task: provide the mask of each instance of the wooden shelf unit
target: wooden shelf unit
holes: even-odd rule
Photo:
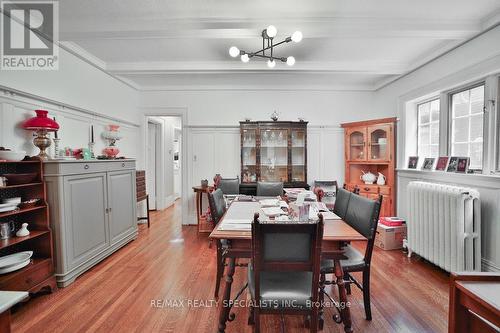
[[[395,216],[396,199],[396,184],[395,175],[396,157],[395,153],[396,141],[396,118],[378,119],[351,123],[347,123],[340,125],[344,128],[345,148],[345,183],[350,191],[359,188],[360,194],[366,197],[375,199],[381,194],[383,198],[380,216]],[[382,174],[386,177],[386,181],[385,185],[370,184],[365,184],[361,179],[363,172],[370,172],[374,174],[378,177],[378,173]]]
[[[34,199],[42,199],[41,204],[37,206],[13,211],[0,213],[0,223],[13,221],[16,226],[16,231],[20,228],[22,223],[28,223],[29,235],[25,237],[18,237],[14,235],[10,239],[0,240],[0,257],[22,251],[34,251],[32,259],[29,265],[19,270],[5,274],[0,274],[0,290],[25,291],[35,293],[44,290],[53,291],[56,287],[54,272],[52,233],[49,224],[49,215],[46,192],[46,187],[43,181],[43,162],[37,158],[32,159],[18,162],[4,161],[0,163],[0,175],[7,173],[37,173],[37,179],[32,183],[0,187],[0,199],[15,197],[21,197],[23,201]]]

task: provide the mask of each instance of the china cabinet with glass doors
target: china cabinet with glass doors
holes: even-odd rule
[[[246,121],[240,123],[241,147],[241,180],[244,190],[241,192],[251,192],[257,181],[279,181],[283,182],[285,187],[307,187],[307,122],[288,122],[284,121],[258,122]]]
[[[345,132],[345,180],[346,184],[349,189],[359,188],[361,195],[374,199],[381,195],[383,199],[380,216],[394,216],[395,212],[395,142],[396,118],[385,118],[383,119],[373,120],[342,124]],[[362,177],[366,173],[372,173],[377,177],[376,181],[371,184],[364,182]],[[383,179],[383,181],[377,182],[378,179]]]

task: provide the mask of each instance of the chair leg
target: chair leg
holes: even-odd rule
[[[254,315],[254,308],[251,304],[250,307],[250,311],[248,319],[248,325],[253,325],[255,324]]]
[[[346,288],[347,295],[351,295],[351,285],[349,273],[345,272],[344,273],[344,278],[343,276],[345,286]]]
[[[222,278],[224,272],[224,268],[225,260],[222,256],[222,250],[219,243],[217,245],[217,264],[216,281],[214,293],[214,299],[218,299],[219,292],[220,288],[220,282]]]
[[[310,327],[310,331],[311,333],[315,333],[318,332],[319,310],[320,309],[316,306],[313,306],[312,310]]]
[[[326,274],[324,273],[320,273],[319,291],[319,295],[320,308],[318,312],[318,319],[317,317],[318,322],[319,330],[322,330],[324,326],[324,310],[322,305],[324,302],[324,292],[325,288]],[[311,328],[314,324],[314,320],[312,320],[312,324],[309,324]]]
[[[254,308],[254,321],[253,332],[256,333],[260,333],[260,312],[258,307]]]
[[[371,310],[370,295],[370,267],[368,267],[363,270],[363,296],[364,306],[365,310],[366,320],[372,320]]]
[[[146,196],[146,200],[147,216],[147,223],[149,229],[150,227],[150,220],[149,203],[149,195]]]

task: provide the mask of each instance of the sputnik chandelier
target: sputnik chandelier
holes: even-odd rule
[[[242,50],[240,50],[235,46],[230,47],[229,52],[230,56],[235,58],[240,56],[242,62],[248,63],[251,58],[256,57],[268,59],[267,64],[268,68],[273,68],[277,65],[275,60],[279,60],[283,62],[286,62],[288,66],[293,66],[295,63],[295,59],[293,56],[283,57],[279,57],[273,54],[274,48],[282,44],[292,42],[299,43],[303,37],[302,33],[299,31],[294,32],[291,36],[280,42],[275,44],[274,39],[277,34],[277,30],[275,26],[271,25],[262,31],[262,49],[254,52],[249,52]],[[265,51],[269,51],[267,55]]]

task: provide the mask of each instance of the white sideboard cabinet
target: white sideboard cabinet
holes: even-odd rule
[[[44,165],[44,176],[47,186],[47,190],[50,212],[50,222],[54,235],[54,242],[56,265],[56,279],[59,287],[65,287],[72,283],[78,276],[129,242],[137,237],[135,160],[93,160],[89,161],[79,160],[64,161],[56,160],[47,161]]]

